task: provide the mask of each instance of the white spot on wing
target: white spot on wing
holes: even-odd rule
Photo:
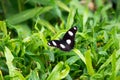
[[[65,45],[61,44],[60,45],[61,48],[65,48]]]
[[[52,44],[48,43],[49,46]]]
[[[73,32],[69,31],[68,30],[68,34],[71,36],[73,36]]]
[[[69,38],[68,40],[67,38],[66,43],[70,45],[71,44],[71,40]]]
[[[52,41],[52,43],[54,46],[58,46],[57,45],[55,41]]]
[[[74,30],[77,30],[76,26],[75,28],[74,26]]]

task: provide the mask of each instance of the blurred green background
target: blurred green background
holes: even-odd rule
[[[119,19],[120,11],[120,0],[0,0],[0,58],[0,80],[120,80],[120,17]],[[68,52],[62,51],[57,48],[51,47],[47,45],[48,41],[57,39],[61,39],[67,30],[74,26],[77,26],[78,30],[76,34],[75,41],[75,48]]]

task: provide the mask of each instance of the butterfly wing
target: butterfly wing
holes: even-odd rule
[[[66,43],[64,40],[51,40],[53,41],[49,41],[48,44],[49,46],[56,47],[64,51],[70,51],[71,49],[71,47],[67,44]]]
[[[61,40],[53,40],[48,42],[48,45],[54,47],[56,47],[64,51],[71,51],[69,50],[73,49],[74,45],[74,41],[76,30],[77,32],[77,27],[73,27],[67,31],[63,37],[63,39]]]
[[[73,39],[74,40],[76,32],[77,32],[77,27],[75,26],[73,27],[67,31],[63,37],[63,40],[69,39]]]
[[[48,44],[50,46],[59,48],[60,41],[58,40],[51,40],[53,41],[49,41]]]
[[[66,44],[66,48],[67,46],[70,50],[73,49],[75,42],[75,35],[77,31],[77,27],[75,27],[77,26],[73,27],[67,31],[63,37],[63,42],[64,40]]]

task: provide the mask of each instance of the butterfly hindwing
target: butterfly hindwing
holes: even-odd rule
[[[51,46],[56,47],[64,51],[71,51],[69,50],[73,49],[75,41],[74,41],[76,30],[77,32],[77,27],[73,27],[67,31],[63,37],[63,39],[59,40],[53,40],[48,42],[48,45]]]
[[[48,45],[54,47],[56,47],[64,51],[70,51],[73,47],[69,45],[63,40],[51,40],[53,41],[49,41]]]
[[[50,46],[56,47],[59,48],[60,41],[58,40],[51,40],[53,41],[49,41],[48,44]]]

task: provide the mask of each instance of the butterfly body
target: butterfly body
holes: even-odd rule
[[[77,31],[77,27],[73,27],[67,31],[63,37],[63,39],[59,40],[53,40],[48,42],[48,45],[54,47],[56,47],[64,51],[69,51],[74,48],[75,41],[74,38],[75,40],[75,35]]]

